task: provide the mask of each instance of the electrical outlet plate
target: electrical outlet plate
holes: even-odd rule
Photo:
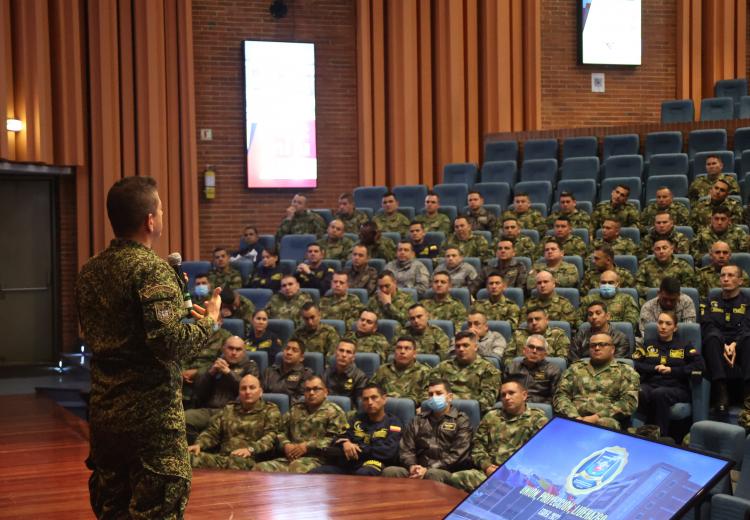
[[[212,130],[210,129],[200,129],[200,139],[203,141],[211,141],[212,139]]]
[[[591,91],[595,93],[605,93],[605,73],[591,73]]]

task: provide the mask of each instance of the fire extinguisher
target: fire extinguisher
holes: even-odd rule
[[[215,198],[215,190],[216,178],[215,173],[212,166],[209,164],[204,172],[204,193],[206,199],[211,200]]]

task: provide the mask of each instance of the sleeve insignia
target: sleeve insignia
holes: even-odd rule
[[[389,431],[392,432],[397,432],[395,433],[401,432],[401,427],[400,427],[396,425],[392,425],[389,427]]]
[[[172,285],[166,284],[159,284],[155,285],[152,285],[144,288],[139,291],[142,300],[151,300],[154,296],[159,295],[162,297],[161,295],[165,295],[168,297],[172,297],[176,295],[175,289]]]
[[[173,311],[172,307],[171,302],[165,300],[154,302],[154,310],[156,319],[161,323],[166,324],[173,320]]]

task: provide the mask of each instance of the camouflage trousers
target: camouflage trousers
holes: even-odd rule
[[[456,472],[452,474],[446,483],[452,486],[470,493],[486,480],[487,477],[483,471],[475,469],[470,469]]]
[[[613,418],[605,417],[601,417],[597,420],[596,424],[609,428],[617,430],[621,430],[622,426],[619,421]]]
[[[316,457],[302,457],[291,462],[286,458],[279,458],[258,463],[254,469],[255,471],[266,472],[308,473],[309,471],[322,465],[322,461]]]
[[[253,469],[256,463],[254,459],[250,457],[242,457],[230,455],[222,455],[203,452],[197,455],[193,454],[190,455],[190,463],[193,468],[233,469],[234,470],[244,470],[248,471]]]
[[[750,395],[749,397],[745,397],[743,405],[743,409],[740,413],[738,417],[738,425],[746,429],[746,431],[750,431]]]
[[[445,470],[437,469],[428,469],[423,478],[425,480],[430,480],[447,483],[453,474]],[[382,476],[392,478],[408,478],[409,474],[409,470],[400,466],[388,466],[383,471]]]

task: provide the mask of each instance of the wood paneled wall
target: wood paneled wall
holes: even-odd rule
[[[433,184],[439,181],[442,166],[449,162],[481,161],[483,135],[490,132],[531,130],[539,127],[541,119],[540,20],[540,0],[516,1],[506,0],[357,0],[359,142],[360,181],[362,185]]]

